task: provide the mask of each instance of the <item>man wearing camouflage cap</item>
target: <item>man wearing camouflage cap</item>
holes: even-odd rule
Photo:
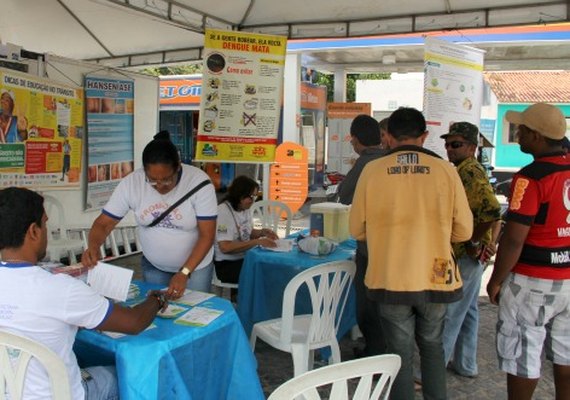
[[[556,399],[570,399],[570,159],[563,146],[567,128],[566,118],[556,106],[544,103],[535,103],[522,112],[506,112],[506,120],[518,127],[516,132],[521,151],[533,156],[534,161],[515,174],[512,181],[507,220],[500,242],[492,276],[487,286],[487,290],[491,303],[499,305],[496,343],[500,369],[507,373],[507,384],[508,398],[520,400],[531,399],[540,375],[542,350],[546,346],[546,356],[553,364]]]
[[[486,247],[492,247],[492,254],[495,250],[495,245],[490,243],[491,237],[490,229],[493,223],[500,218],[500,206],[494,194],[485,170],[475,157],[480,132],[476,126],[468,122],[456,122],[451,125],[448,133],[441,136],[445,141],[445,146],[449,160],[455,165],[464,187],[473,217],[473,234],[469,241],[453,245],[463,283],[463,297],[459,302],[449,303],[444,323],[443,344],[446,365],[453,356],[451,367],[456,373],[463,376],[474,377],[478,374],[477,361],[478,313],[478,299],[483,271],[481,256]]]

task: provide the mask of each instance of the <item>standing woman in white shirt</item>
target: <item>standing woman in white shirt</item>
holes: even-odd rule
[[[134,171],[123,179],[116,188],[101,213],[94,222],[89,234],[88,249],[83,253],[82,262],[86,267],[92,267],[100,258],[100,247],[116,225],[131,209],[134,213],[143,254],[141,265],[144,280],[148,282],[168,286],[167,294],[175,299],[183,295],[185,288],[209,292],[213,270],[213,244],[216,232],[217,204],[214,188],[206,174],[200,169],[181,163],[178,150],[175,145],[171,142],[167,131],[160,131],[145,148],[142,155],[143,167]],[[167,213],[164,213],[193,189],[197,189],[190,196]],[[150,227],[154,220],[164,214],[163,220]]]
[[[276,247],[275,241],[279,238],[271,229],[253,229],[253,223],[250,209],[258,195],[259,185],[253,180],[245,176],[237,176],[228,189],[228,193],[225,199],[218,207],[218,214],[215,250],[215,261],[216,275],[222,282],[231,283],[238,283],[239,276],[245,255],[245,251],[259,245],[266,247]]]

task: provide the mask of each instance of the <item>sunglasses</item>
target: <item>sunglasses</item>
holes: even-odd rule
[[[468,144],[467,142],[461,141],[453,141],[451,142],[445,143],[445,148],[449,148],[456,149],[460,148]]]

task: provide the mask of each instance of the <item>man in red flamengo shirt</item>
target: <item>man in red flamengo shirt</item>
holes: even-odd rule
[[[517,135],[521,151],[533,155],[534,161],[519,171],[513,179],[505,230],[500,242],[493,273],[487,287],[487,291],[491,302],[499,305],[499,318],[497,326],[497,350],[500,368],[507,373],[508,398],[520,400],[531,399],[540,375],[542,350],[545,345],[547,358],[553,362],[556,399],[570,399],[570,158],[562,146],[567,127],[565,117],[556,106],[537,102],[521,113],[509,111],[505,116],[508,121],[517,125]]]

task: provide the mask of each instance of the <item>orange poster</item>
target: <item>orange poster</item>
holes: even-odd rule
[[[271,165],[270,172],[270,188],[269,195],[270,199],[280,201],[287,204],[293,213],[299,210],[306,200],[308,192],[308,152],[306,148],[298,144],[291,142],[285,142],[278,146],[276,150],[275,163]]]

